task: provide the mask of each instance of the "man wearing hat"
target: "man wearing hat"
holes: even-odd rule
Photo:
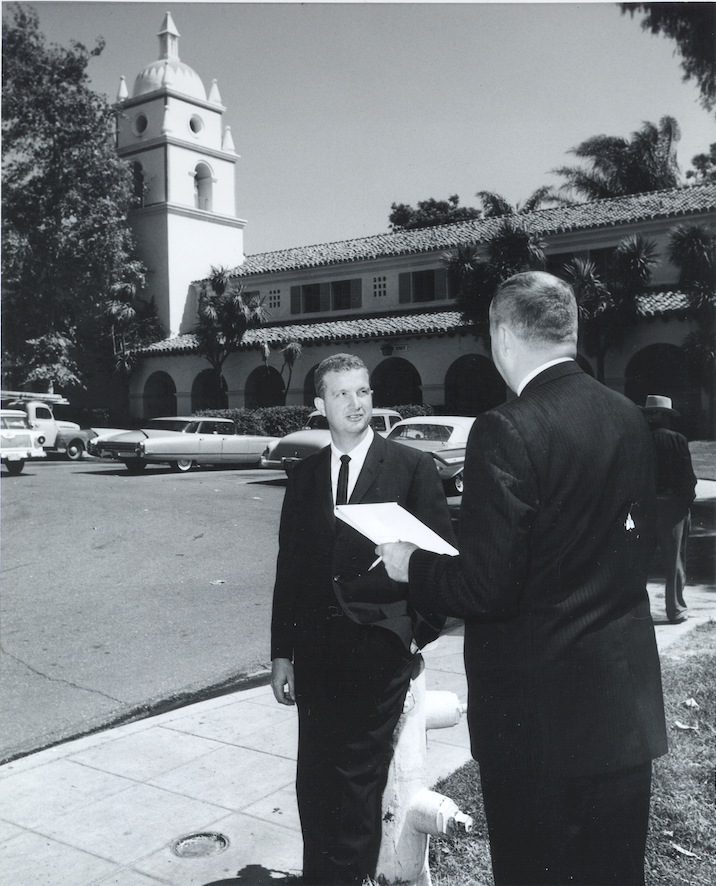
[[[665,564],[666,575],[665,596],[666,613],[670,622],[675,624],[685,621],[687,617],[684,596],[685,574],[685,549],[690,527],[690,507],[695,497],[696,480],[686,437],[672,429],[673,420],[679,417],[679,413],[673,409],[671,398],[664,396],[648,395],[643,410],[651,429],[657,457],[657,532],[658,542]]]

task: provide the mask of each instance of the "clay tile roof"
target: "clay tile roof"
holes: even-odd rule
[[[437,336],[463,334],[469,330],[469,324],[462,320],[460,310],[439,310],[334,320],[319,320],[312,322],[284,322],[248,330],[242,342],[242,349],[256,348],[266,343],[277,347],[294,340],[303,344],[346,343],[364,339],[378,339],[392,337]],[[637,298],[637,310],[640,316],[647,318],[666,314],[683,312],[689,308],[688,297],[683,293],[667,291],[654,293]],[[193,334],[183,334],[152,344],[137,352],[144,356],[161,356],[196,353],[198,349],[197,340]]]
[[[416,230],[384,233],[362,238],[286,249],[247,256],[242,264],[231,272],[232,276],[244,277],[282,271],[289,271],[399,255],[413,254],[455,247],[459,244],[482,242],[492,237],[503,221],[503,217],[471,220]],[[685,216],[697,212],[716,211],[716,183],[631,195],[568,206],[559,206],[519,215],[519,219],[531,233],[538,236],[604,227],[667,217]]]

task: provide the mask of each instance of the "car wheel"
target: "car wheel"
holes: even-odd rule
[[[456,476],[452,478],[449,488],[452,495],[462,495],[464,488],[464,482],[463,471],[460,471]]]
[[[193,461],[190,459],[180,459],[171,463],[172,469],[179,472],[187,472],[191,469],[193,465]]]
[[[132,474],[138,474],[142,472],[146,468],[147,464],[146,460],[140,459],[132,459],[131,461],[129,460],[125,461],[124,463],[128,470]]]
[[[8,470],[10,474],[15,476],[20,475],[24,468],[25,461],[21,459],[16,461],[10,461],[6,462]]]
[[[77,438],[69,442],[66,447],[66,455],[71,460],[77,460],[81,459],[85,448],[83,442]]]

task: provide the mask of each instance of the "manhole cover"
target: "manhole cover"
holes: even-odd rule
[[[173,850],[176,855],[183,858],[195,858],[211,856],[218,854],[225,850],[229,844],[228,838],[218,833],[199,833],[183,837],[177,840],[173,846]]]

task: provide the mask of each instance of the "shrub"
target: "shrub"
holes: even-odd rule
[[[240,434],[253,434],[280,437],[293,432],[305,426],[312,409],[306,406],[276,406],[274,407],[261,407],[256,409],[240,408],[218,409],[211,409],[199,411],[197,415],[227,418],[236,422]]]

